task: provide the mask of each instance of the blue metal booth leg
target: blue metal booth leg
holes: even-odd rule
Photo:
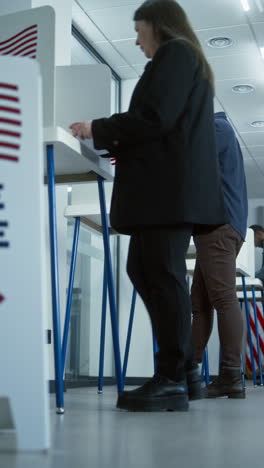
[[[97,176],[99,195],[102,224],[103,236],[105,258],[107,274],[108,291],[109,299],[111,322],[112,327],[113,341],[115,361],[115,366],[117,382],[118,392],[119,393],[123,392],[123,382],[121,364],[120,349],[118,331],[117,317],[117,313],[114,289],[114,284],[112,268],[110,245],[110,241],[108,221],[107,217],[105,197],[104,186],[104,180],[101,176]]]
[[[103,287],[102,302],[101,323],[100,344],[99,366],[98,388],[98,393],[102,393],[103,387],[103,378],[104,364],[105,344],[105,340],[106,318],[107,296],[107,277],[106,264],[104,261],[104,268]]]
[[[209,366],[208,350],[207,346],[204,351],[203,359],[202,363],[201,372],[201,378],[204,378],[206,385],[209,385],[210,381]]]
[[[55,368],[56,403],[58,414],[64,414],[63,371],[61,347],[60,309],[59,292],[58,258],[57,234],[56,219],[56,208],[55,185],[54,153],[53,149],[53,145],[47,145],[47,169],[48,189],[49,211],[50,246],[51,258],[51,275],[52,297],[53,329],[54,354]]]
[[[62,347],[62,360],[63,372],[65,369],[65,365],[67,348],[69,329],[70,325],[71,311],[72,300],[74,281],[75,270],[76,266],[77,254],[78,244],[80,225],[80,217],[75,217],[75,225],[73,239],[72,252],[70,269],[69,278],[66,309],[64,328]]]
[[[133,290],[131,304],[129,319],[128,329],[127,334],[126,344],[124,356],[123,369],[122,373],[123,377],[123,381],[125,381],[126,374],[128,361],[129,352],[131,339],[132,330],[134,315],[135,310],[136,298],[137,293],[135,287]]]

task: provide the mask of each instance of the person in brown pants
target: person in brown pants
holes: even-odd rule
[[[236,258],[245,238],[248,209],[246,184],[242,154],[234,131],[228,121],[225,114],[223,112],[215,114],[215,119],[218,155],[225,201],[230,221],[229,224],[213,226],[205,226],[194,229],[194,240],[197,256],[191,292],[193,320],[192,325],[192,336],[194,348],[194,358],[196,363],[202,362],[203,354],[212,331],[214,314],[214,308],[217,312],[218,328],[221,349],[221,362],[219,376],[207,388],[207,397],[227,396],[231,398],[245,398],[245,392],[241,376],[241,356],[244,331],[244,323],[240,306],[236,294]]]

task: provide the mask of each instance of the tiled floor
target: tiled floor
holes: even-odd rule
[[[52,447],[47,454],[17,454],[0,452],[0,468],[133,468],[137,467],[142,468],[231,468],[235,467],[244,468],[262,468],[264,464],[264,388],[247,387],[247,400],[234,400],[226,399],[191,401],[189,412],[183,413],[172,412],[152,413],[130,413],[115,409],[116,391],[115,387],[106,387],[102,395],[98,395],[95,388],[68,390],[65,396],[65,416],[59,416],[55,414],[54,396],[51,397],[51,421]],[[0,439],[0,446],[4,448],[6,435],[1,434]]]

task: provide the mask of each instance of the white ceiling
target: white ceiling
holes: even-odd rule
[[[264,47],[264,0],[248,0],[250,11],[244,12],[240,0],[178,0],[185,10],[198,36],[204,51],[214,71],[216,80],[216,110],[225,110],[235,129],[240,140],[244,157],[248,188],[249,198],[264,198],[264,128],[255,128],[250,125],[252,121],[264,120],[264,61],[260,52],[260,47]],[[73,20],[75,24],[99,52],[123,79],[138,78],[142,72],[146,63],[146,59],[139,48],[135,46],[135,34],[133,20],[133,13],[143,0],[75,0],[73,7]],[[218,36],[231,38],[233,42],[231,46],[223,49],[215,49],[207,45],[208,39]],[[249,84],[254,86],[254,91],[248,94],[237,94],[232,91],[232,87],[238,84]]]

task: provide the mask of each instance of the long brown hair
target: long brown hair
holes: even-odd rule
[[[213,93],[215,89],[213,72],[203,52],[200,42],[192,28],[192,27],[185,12],[177,2],[173,0],[147,0],[134,12],[134,21],[145,21],[153,26],[153,30],[158,40],[162,43],[172,39],[181,39],[186,41],[195,51],[197,59],[201,62],[204,75],[207,77],[211,85]]]

